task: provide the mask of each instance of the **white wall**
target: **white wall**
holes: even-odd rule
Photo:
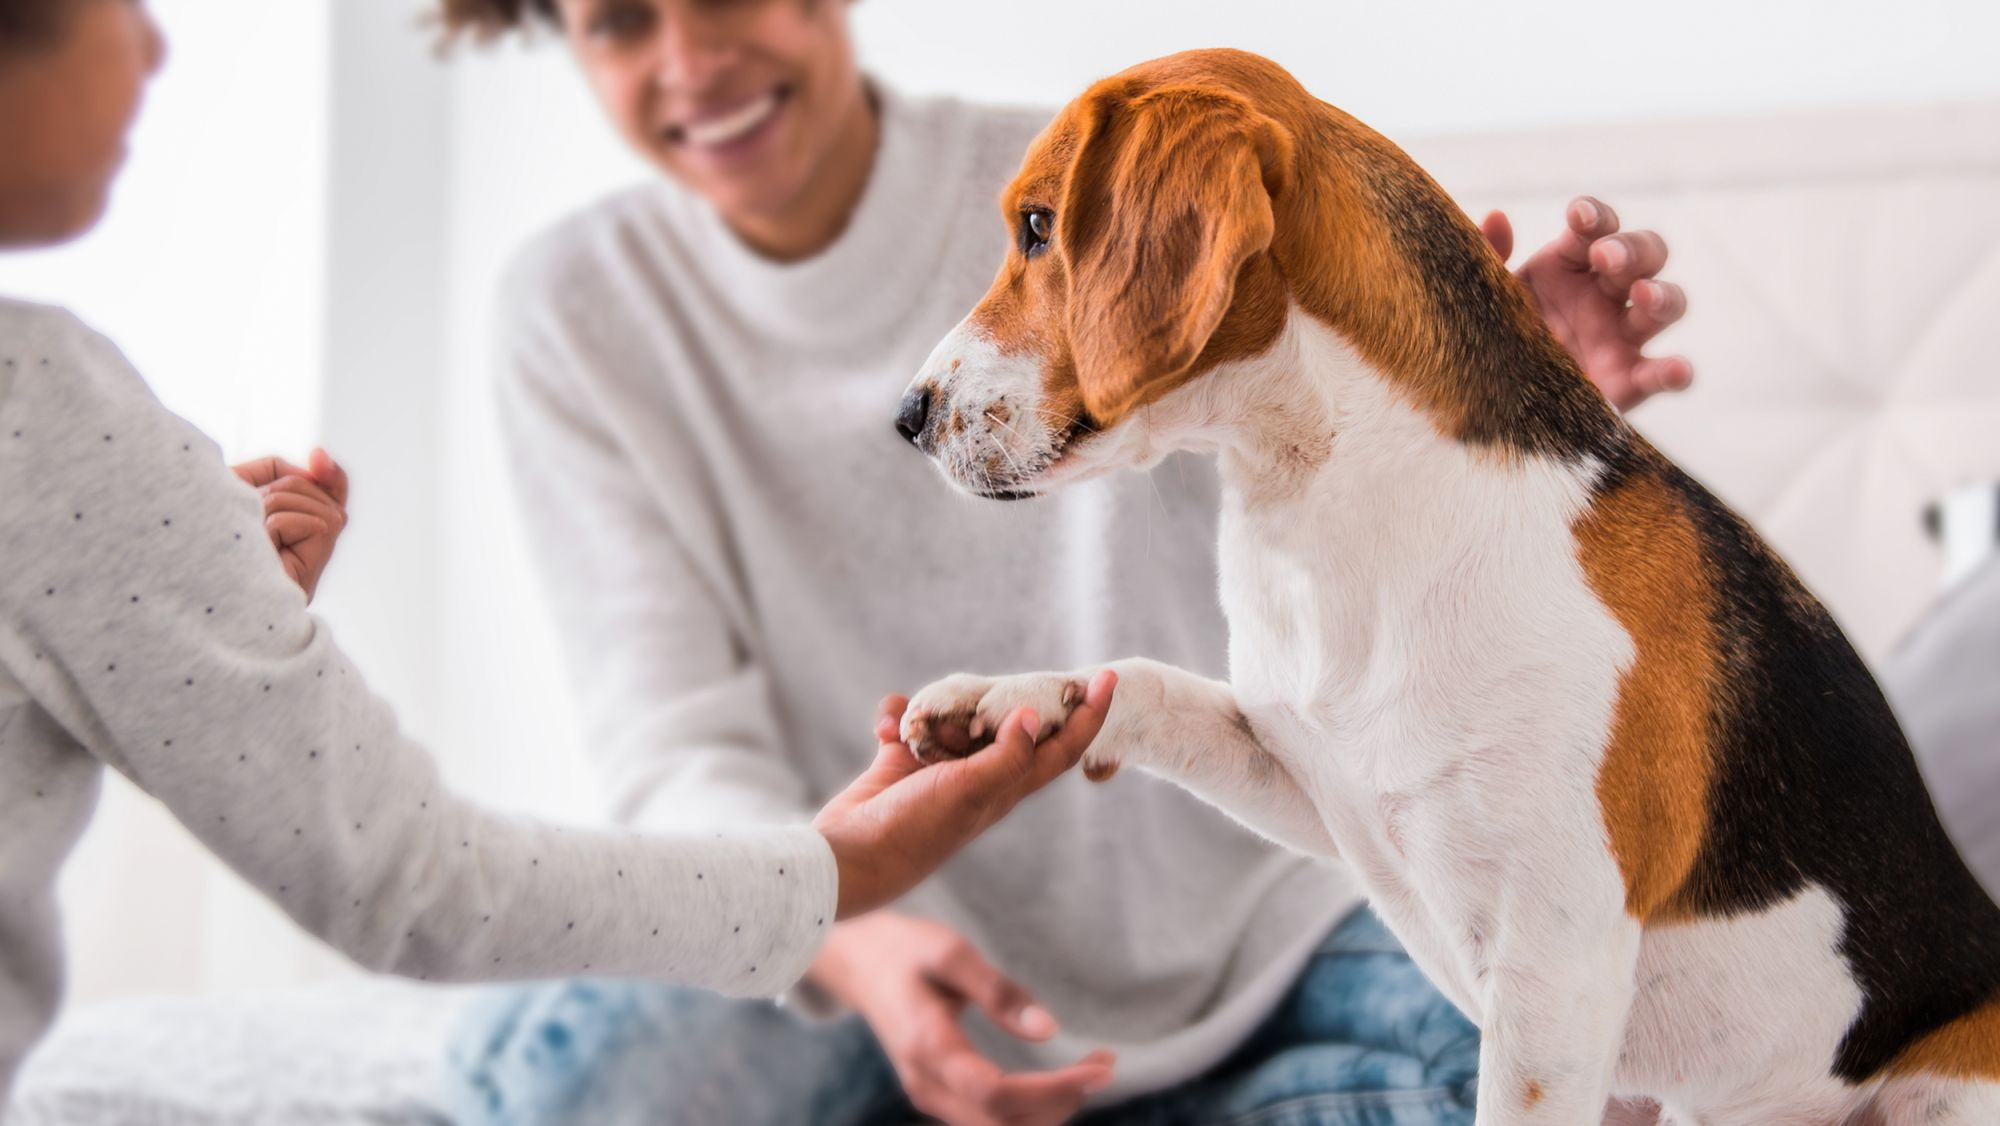
[[[1286,65],[1315,92],[1389,134],[1753,112],[1791,107],[1894,103],[2000,94],[2000,4],[1983,0],[1682,0],[1653,4],[1608,3],[1603,0],[1401,0],[1358,3],[1347,0],[1022,0],[1006,3],[865,0],[854,9],[865,58],[878,71],[907,89],[1031,103],[1064,101],[1089,81],[1150,57],[1196,47],[1236,47],[1262,53]]]

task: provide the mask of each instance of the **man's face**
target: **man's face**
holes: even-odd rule
[[[846,23],[846,0],[561,0],[561,14],[570,47],[600,100],[628,144],[657,167],[711,202],[727,218],[781,214],[798,201],[864,96]]]

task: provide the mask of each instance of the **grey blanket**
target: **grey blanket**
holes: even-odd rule
[[[1882,672],[1883,684],[1913,745],[1937,806],[1960,850],[1991,893],[2000,898],[2000,556],[1995,556],[1941,599],[1893,655]]]

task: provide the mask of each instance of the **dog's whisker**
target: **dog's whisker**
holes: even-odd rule
[[[1007,460],[1017,479],[1024,479],[1031,475],[1014,456],[1005,441],[996,444],[1003,457]],[[987,421],[999,427],[1017,439],[1025,442],[1024,438],[1006,422],[997,417],[993,411],[989,410],[984,414]]]

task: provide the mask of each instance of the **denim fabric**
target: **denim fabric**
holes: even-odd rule
[[[1235,1054],[1212,1072],[1180,1086],[1084,1116],[1078,1126],[1457,1126],[1472,1123],[1479,1047],[1478,1030],[1424,978],[1394,937],[1365,907],[1346,918],[1324,942],[1277,1010]]]
[[[771,1003],[729,999],[712,993],[645,982],[583,980],[508,988],[488,994],[468,1012],[451,1047],[449,1106],[460,1126],[805,1126],[846,1126],[910,1122],[919,1117],[904,1098],[891,1066],[865,1023],[855,1016],[814,1025]]]
[[[649,1123],[689,1126],[892,1126],[917,1119],[873,1035],[857,1017],[812,1025],[775,1006],[654,984],[580,981],[514,988],[490,994],[469,1014],[451,1051],[454,1112],[464,1126]],[[1472,1122],[1478,1048],[1478,1032],[1426,981],[1386,929],[1364,908],[1336,927],[1272,1016],[1228,1061],[1196,1080],[1083,1116],[1082,1126],[1456,1126]]]

